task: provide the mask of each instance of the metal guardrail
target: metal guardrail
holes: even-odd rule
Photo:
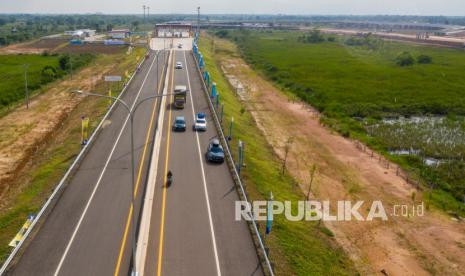
[[[206,95],[208,101],[209,107],[213,115],[214,119],[215,125],[219,133],[220,139],[221,140],[226,153],[228,163],[233,175],[233,179],[236,183],[240,190],[242,197],[246,202],[250,203],[248,199],[241,179],[236,167],[229,147],[229,143],[227,142],[220,122],[215,108],[211,100],[207,86],[204,79],[197,59],[192,50],[191,52],[196,62],[196,67],[202,81],[203,89]],[[249,211],[249,216],[251,217],[251,221],[252,227],[257,237],[258,242],[259,246],[262,251],[265,264],[271,276],[275,276],[274,275],[273,269],[266,250],[264,243],[257,226],[253,213]]]
[[[58,184],[54,189],[52,193],[33,220],[30,226],[24,234],[22,239],[21,239],[5,261],[0,269],[0,276],[4,274],[7,270],[9,266],[34,228],[38,222],[42,217],[57,196],[61,191],[68,178],[74,171],[77,167],[78,164],[88,151],[92,145],[95,138],[101,130],[103,124],[113,111],[118,104],[118,101],[115,100],[93,132],[87,143],[81,150]],[[119,95],[118,98],[119,99],[124,95],[129,85],[137,73],[137,69],[142,66],[146,59],[144,56],[142,60],[138,65],[136,69],[128,81]]]

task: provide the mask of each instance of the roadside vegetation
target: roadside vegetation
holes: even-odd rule
[[[282,175],[282,161],[278,158],[262,133],[257,130],[257,126],[251,113],[246,110],[234,93],[232,88],[223,74],[217,61],[217,54],[213,49],[213,44],[210,36],[201,36],[199,48],[203,55],[206,62],[206,68],[221,94],[221,99],[225,105],[224,123],[225,130],[234,116],[234,135],[231,145],[232,149],[237,149],[239,139],[245,143],[245,167],[240,171],[245,182],[247,191],[252,200],[261,200],[268,199],[270,191],[274,196],[275,200],[296,202],[306,198],[296,181],[286,172]],[[266,235],[265,240],[266,246],[270,249],[269,253],[277,275],[353,275],[357,274],[352,262],[342,249],[338,246],[333,238],[333,233],[320,222],[291,222],[282,217],[276,217],[273,223],[273,227],[270,235]],[[260,223],[260,231],[264,236],[265,224]]]
[[[462,50],[430,47],[383,40],[368,35],[350,36],[326,36],[315,30],[307,32],[257,31],[223,31],[219,36],[227,38],[237,44],[244,59],[281,89],[294,95],[314,106],[323,114],[322,122],[338,131],[344,136],[359,139],[397,163],[414,177],[419,179],[430,194],[426,199],[441,209],[465,216],[465,207],[464,149],[458,140],[465,132],[465,101],[463,95],[465,80],[462,75],[465,68],[465,56]],[[419,116],[420,120],[394,124],[385,123],[387,119],[401,120]],[[441,123],[435,122],[434,117],[441,117]]]
[[[31,161],[27,163],[18,177],[7,183],[8,187],[0,186],[2,189],[0,209],[0,263],[4,261],[12,249],[8,245],[30,214],[36,214],[55,186],[63,176],[81,149],[81,116],[86,115],[90,118],[89,134],[93,131],[108,108],[108,100],[91,98],[83,100],[63,118],[58,127],[48,136],[47,141],[38,142],[34,156],[30,156]],[[83,71],[88,69],[94,74],[103,70],[109,74],[121,75],[132,74],[147,50],[143,48],[135,48],[128,55],[125,51],[110,55],[95,55],[95,62],[82,67]],[[72,79],[61,80],[48,85],[47,89],[57,91],[65,91],[75,87],[81,87],[83,82],[92,83],[92,91],[96,93],[107,94],[108,87],[101,79],[95,84],[83,77],[78,69]],[[74,57],[72,55],[67,58],[65,56],[47,57],[53,60],[50,65],[64,68],[56,70],[65,70]],[[51,104],[48,100],[40,97],[40,102],[29,110],[37,116],[42,116],[44,112],[48,112],[47,106]],[[8,116],[18,110],[12,110]],[[114,90],[115,97],[119,91]],[[46,90],[41,93],[50,93]],[[108,72],[105,68],[111,68]],[[12,126],[13,130],[18,127]],[[47,116],[54,116],[52,113]]]
[[[96,58],[94,54],[64,54],[60,55],[56,54],[50,55],[45,52],[41,55],[0,55],[0,64],[3,64],[0,68],[0,111],[4,110],[18,102],[25,99],[25,73],[27,70],[27,78],[29,95],[33,95],[36,92],[44,85],[61,78],[86,65]]]
[[[80,15],[76,14],[70,15],[9,14],[0,14],[0,47],[18,43],[24,42],[41,37],[50,35],[61,34],[67,30],[82,29],[93,29],[99,32],[104,32],[112,30],[114,28],[129,28],[135,31],[139,31],[143,29],[147,29],[154,24],[157,23],[171,20],[171,16],[161,17],[150,16],[146,18],[146,24],[144,27],[142,16],[132,15],[112,15],[92,14]]]

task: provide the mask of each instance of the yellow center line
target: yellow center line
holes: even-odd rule
[[[140,160],[140,164],[138,170],[137,180],[134,189],[134,197],[137,197],[138,189],[140,183],[142,172],[143,166],[145,162],[145,158],[149,142],[150,136],[151,131],[155,116],[156,106],[158,102],[158,98],[155,98],[148,130],[147,131],[143,153]],[[132,220],[131,219],[134,207],[131,200],[131,206],[130,204],[129,212],[127,218],[124,232],[121,244],[117,262],[114,274],[115,276],[119,275],[120,268],[125,247],[127,239],[129,228],[131,224]],[[160,90],[162,81],[160,81],[158,85],[156,93],[158,94]],[[162,71],[162,76],[163,76],[165,68],[164,65]],[[159,53],[156,54],[159,55]]]
[[[157,275],[159,276],[161,275],[162,261],[163,249],[164,229],[165,213],[166,197],[166,193],[167,189],[166,186],[163,190],[162,202],[161,217],[160,229],[159,248],[158,258]],[[171,132],[169,126],[168,128],[166,150],[165,168],[164,175],[164,182],[162,183],[167,183],[167,175],[169,159],[169,154],[170,136]],[[173,65],[171,69],[172,70],[171,79],[171,88],[173,87],[174,77],[174,65],[176,53],[177,52],[173,51]],[[169,125],[171,122],[172,110],[170,107],[169,111],[169,115],[168,119]],[[172,104],[172,95],[170,98],[170,104]]]

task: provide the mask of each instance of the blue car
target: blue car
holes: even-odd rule
[[[173,130],[176,131],[185,131],[186,129],[186,122],[184,116],[177,116],[175,119],[173,126]]]
[[[225,156],[223,148],[220,143],[218,139],[213,139],[210,143],[208,147],[206,155],[207,161],[217,163],[223,163],[224,161]]]

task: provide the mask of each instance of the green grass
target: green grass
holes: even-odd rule
[[[245,142],[245,159],[246,167],[241,171],[251,200],[262,200],[268,197],[271,190],[276,200],[289,200],[293,202],[304,199],[304,195],[293,178],[286,174],[281,176],[281,163],[256,125],[252,115],[246,111],[234,94],[231,88],[219,69],[211,50],[211,42],[208,37],[202,36],[200,43],[200,50],[203,54],[207,65],[206,67],[217,86],[225,105],[225,115],[224,126],[228,126],[232,116],[234,119],[234,124],[232,148],[236,150],[238,139]],[[290,222],[281,217],[276,217],[271,235],[266,237],[267,245],[270,249],[270,256],[278,275],[352,275],[357,274],[352,262],[343,251],[339,248],[331,237],[332,233],[323,226],[319,226],[313,222]],[[260,227],[262,234],[266,226],[261,223]]]
[[[388,149],[403,149],[401,144],[392,146],[393,139],[387,140],[380,137],[368,136],[363,122],[369,121],[377,123],[381,118],[404,116],[447,116],[463,123],[465,114],[465,79],[462,74],[465,70],[465,52],[461,49],[438,48],[370,38],[370,45],[350,46],[346,43],[348,37],[337,37],[334,42],[308,43],[298,42],[302,32],[265,31],[229,31],[226,36],[238,45],[242,55],[249,64],[286,93],[290,93],[309,103],[323,113],[322,122],[338,131],[344,136],[359,139],[391,160],[396,162],[413,175],[420,175],[423,183],[434,183],[434,187],[440,190],[432,192],[437,195],[431,198],[431,203],[444,210],[457,212],[465,216],[465,204],[461,203],[465,195],[465,179],[463,175],[464,162],[462,157],[452,162],[449,156],[441,156],[444,161],[452,163],[434,168],[424,165],[419,158],[390,156]],[[415,58],[423,54],[432,57],[432,64],[418,64],[401,67],[396,62],[399,55],[404,52],[408,52]],[[410,146],[416,149],[435,146],[442,152],[450,152],[451,148],[446,142],[441,145],[429,145],[419,137],[411,137],[414,143]],[[461,152],[454,155],[464,156],[465,152],[462,146]],[[426,148],[424,155],[434,151]]]
[[[442,114],[453,113],[465,115],[465,101],[463,94],[465,87],[465,79],[463,75],[465,68],[465,54],[463,50],[427,47],[395,42],[383,41],[375,51],[364,47],[346,46],[340,37],[337,42],[309,43],[297,42],[298,32],[282,32],[264,33],[254,32],[248,35],[239,35],[238,43],[247,61],[281,86],[292,91],[325,113],[335,113],[347,116],[370,116],[396,114],[418,114],[427,113]],[[395,61],[397,56],[404,51],[408,51],[415,57],[423,53],[433,58],[433,64],[422,65],[418,64],[408,67],[399,67]]]
[[[24,65],[28,64],[28,89],[31,96],[40,88],[44,85],[53,81],[69,73],[69,70],[61,70],[60,68],[59,61],[62,56],[58,55],[25,55],[20,54],[16,55],[0,55],[0,109],[7,107],[19,101],[24,100],[25,96],[25,70]],[[75,70],[88,64],[94,57],[93,55],[71,55],[71,61]],[[53,77],[45,76],[42,72],[45,67],[52,67],[56,74]]]

